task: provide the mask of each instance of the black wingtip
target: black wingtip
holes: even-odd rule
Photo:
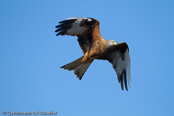
[[[128,91],[127,81],[126,72],[124,69],[121,75],[120,74],[118,80],[120,84],[121,82],[121,89],[124,90],[124,86],[127,91]]]
[[[64,20],[59,22],[59,25],[55,26],[55,28],[58,28],[54,31],[57,32],[59,33],[55,35],[57,36],[61,35],[65,35],[68,30],[72,27],[72,24],[78,19],[67,19],[69,20]]]
[[[57,36],[61,35],[60,31],[58,34],[55,35]]]
[[[122,73],[120,79],[121,83],[121,87],[123,91],[124,90],[123,83],[123,77]]]
[[[127,82],[126,71],[125,70],[123,71],[124,83],[125,87],[128,92]]]
[[[68,20],[64,20],[59,22],[60,24],[63,23],[71,23],[77,20],[78,19],[66,19]]]
[[[57,25],[57,26],[54,27],[57,28],[61,27],[61,25]]]

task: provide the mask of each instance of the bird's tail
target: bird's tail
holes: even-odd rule
[[[62,68],[66,69],[64,70],[70,70],[68,71],[74,70],[74,74],[81,80],[81,79],[88,68],[93,61],[94,60],[88,60],[88,61],[83,63],[81,62],[83,58],[83,56],[78,59],[72,62],[61,67]]]

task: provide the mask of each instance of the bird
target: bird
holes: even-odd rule
[[[124,90],[124,86],[127,91],[128,91],[128,86],[130,87],[131,76],[130,75],[130,61],[129,48],[126,42],[117,43],[115,40],[107,40],[102,37],[99,29],[100,23],[99,21],[93,18],[83,17],[71,17],[64,20],[59,22],[59,23],[55,28],[56,36],[62,35],[77,36],[77,40],[81,49],[82,49],[83,55],[83,56],[74,61],[67,64],[61,67],[62,68],[66,70],[72,71],[73,70],[75,75],[81,80],[86,71],[91,64],[94,60],[106,60],[110,62],[115,70],[117,75],[118,81],[121,85],[121,89]]]

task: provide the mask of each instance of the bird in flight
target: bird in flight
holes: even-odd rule
[[[57,35],[55,36],[62,35],[78,36],[78,41],[84,55],[76,60],[61,67],[62,68],[69,70],[69,71],[74,70],[74,74],[81,80],[84,74],[90,65],[95,59],[102,60],[108,60],[112,65],[117,74],[118,82],[122,84],[121,85],[122,90],[124,90],[124,86],[127,91],[128,91],[128,84],[130,88],[130,58],[128,45],[124,42],[118,43],[117,44],[115,40],[106,40],[101,36],[99,28],[99,21],[93,18],[79,17],[71,17],[59,22],[59,25],[56,26],[57,30],[56,28]]]

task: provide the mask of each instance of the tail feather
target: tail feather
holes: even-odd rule
[[[91,60],[87,62],[83,63],[81,62],[83,58],[83,56],[78,59],[72,62],[61,67],[62,68],[69,70],[69,71],[74,70],[74,74],[81,80],[86,71],[90,65],[93,61],[94,60]]]
[[[61,67],[62,68],[66,69],[70,71],[75,69],[79,66],[81,65],[81,61],[83,57],[83,56],[78,59],[72,62]]]
[[[81,79],[88,68],[92,62],[88,62],[83,64],[82,64],[78,67],[75,69],[74,73],[81,81]]]

